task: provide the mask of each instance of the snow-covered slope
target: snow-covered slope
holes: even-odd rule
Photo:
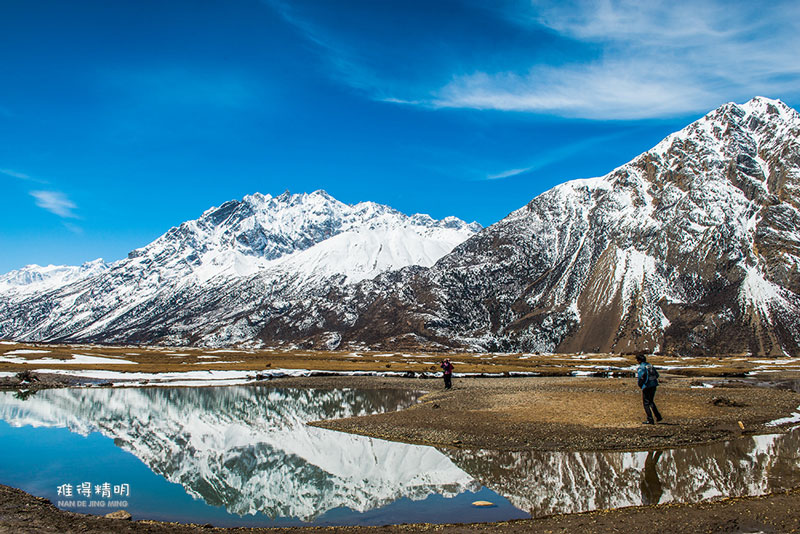
[[[309,249],[289,255],[276,262],[275,267],[290,272],[301,274],[305,278],[325,278],[340,274],[345,275],[348,283],[374,278],[381,273],[396,269],[400,266],[415,265],[430,267],[437,260],[452,250],[454,245],[463,241],[465,233],[463,228],[404,226],[400,227],[385,226],[375,228],[350,230],[330,238]]]
[[[426,215],[408,216],[386,206],[368,202],[351,205],[340,202],[322,190],[313,193],[292,195],[287,192],[277,197],[257,193],[206,211],[199,219],[186,222],[168,232],[146,247],[131,252],[124,267],[140,266],[151,272],[155,267],[174,278],[184,278],[183,283],[190,281],[204,282],[219,276],[249,276],[279,265],[278,260],[312,248],[342,234],[354,236],[339,238],[353,248],[362,247],[354,257],[348,254],[328,255],[323,250],[306,258],[315,261],[314,265],[301,267],[306,273],[316,268],[329,273],[348,275],[352,272],[356,279],[363,279],[363,264],[381,266],[371,270],[376,274],[419,262],[430,265],[481,227],[474,223],[470,225],[450,216],[439,222]],[[383,245],[400,253],[396,254],[382,253]],[[299,261],[290,264],[292,270],[300,265]],[[400,240],[384,242],[382,238]]]
[[[330,286],[354,283],[406,265],[430,265],[481,228],[476,223],[468,224],[451,216],[439,221],[423,215],[408,216],[388,207],[370,202],[349,205],[338,201],[322,190],[310,194],[254,195],[207,210],[199,219],[182,223],[142,249],[133,250],[127,258],[104,267],[103,272],[89,273],[71,283],[33,287],[24,293],[0,290],[0,337],[29,340],[86,340],[188,343],[234,343],[253,342],[253,329],[232,329],[224,318],[245,313],[263,304],[266,299],[286,301],[312,293],[324,293]],[[170,325],[186,315],[187,306],[193,306],[192,327]]]
[[[33,264],[0,276],[0,294],[11,295],[22,295],[46,292],[83,279],[94,276],[106,270],[109,266],[101,258],[93,261],[87,262],[80,266],[53,265],[41,266]]]
[[[415,393],[378,391],[269,389],[258,387],[191,389],[187,388],[167,389],[155,388],[51,390],[22,401],[7,394],[0,406],[0,418],[14,426],[61,426],[83,435],[97,430],[142,460],[150,469],[170,481],[181,484],[188,493],[214,506],[224,506],[229,512],[243,515],[261,512],[273,517],[297,517],[307,521],[335,508],[345,507],[361,512],[374,509],[403,498],[419,501],[434,493],[453,496],[468,490],[475,491],[481,486],[434,448],[401,444],[325,430],[305,425],[309,421],[383,412],[407,406],[415,400]]]

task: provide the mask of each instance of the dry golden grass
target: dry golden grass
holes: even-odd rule
[[[447,356],[453,361],[456,373],[537,373],[543,376],[565,376],[575,373],[629,372],[636,363],[633,356],[622,357],[608,354],[564,354],[548,355],[515,353],[505,354],[457,353],[418,353],[355,351],[339,351],[207,349],[184,347],[167,348],[162,347],[37,344],[4,342],[0,347],[0,371],[40,370],[44,369],[105,370],[152,373],[204,370],[235,370],[262,371],[272,369],[302,369],[345,372],[349,371],[438,372],[441,359]],[[648,360],[668,374],[715,377],[740,376],[750,372],[783,371],[800,372],[800,359],[782,358],[774,359],[738,357],[697,357],[683,358],[652,356]],[[71,363],[74,355],[81,355],[125,360],[136,364],[92,363]],[[48,352],[12,354],[18,350],[32,350]]]

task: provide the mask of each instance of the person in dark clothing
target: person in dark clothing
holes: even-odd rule
[[[662,417],[654,402],[654,398],[658,384],[658,373],[654,367],[646,361],[645,355],[637,355],[636,359],[639,364],[637,371],[637,382],[642,391],[643,404],[647,419],[643,424],[654,424],[653,416],[655,416],[655,422],[661,421]]]
[[[445,389],[451,389],[452,385],[452,377],[453,365],[449,359],[445,359],[441,362],[440,366],[443,370],[443,375],[444,379]]]

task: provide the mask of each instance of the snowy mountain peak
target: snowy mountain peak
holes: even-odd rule
[[[454,317],[469,317],[470,321],[459,329],[465,341],[481,347],[549,351],[650,351],[779,354],[800,352],[800,297],[800,114],[779,101],[758,97],[744,104],[726,104],[663,140],[657,146],[600,178],[570,181],[540,195],[523,208],[469,240],[433,268],[442,285],[451,286],[444,295],[459,295],[465,275],[471,281],[470,294],[477,296],[452,306],[453,298],[442,297],[448,308],[429,323],[451,325]],[[496,263],[483,274],[484,279],[501,281],[508,289],[500,306],[495,284],[479,280],[478,267],[502,254],[503,266]],[[485,295],[473,286],[485,287]],[[436,330],[438,338],[449,335]]]
[[[800,114],[795,110],[778,99],[772,99],[760,96],[756,96],[744,104],[738,105],[732,102],[727,106],[736,107],[743,111],[747,115],[757,115],[765,117],[775,117],[785,121],[800,120]]]
[[[106,270],[110,266],[101,259],[86,262],[80,266],[53,265],[41,266],[34,264],[0,275],[0,293],[16,294],[17,295],[34,293],[43,291],[78,281],[84,278],[96,275]]]
[[[177,259],[182,270],[190,269],[203,279],[220,274],[251,275],[269,266],[270,262],[291,254],[308,249],[338,234],[362,229],[418,227],[417,234],[424,237],[441,230],[449,229],[457,232],[447,239],[453,243],[448,250],[479,229],[474,222],[470,225],[453,217],[438,222],[426,215],[407,216],[389,207],[371,202],[364,202],[354,205],[342,203],[324,191],[319,190],[311,193],[292,194],[287,191],[276,197],[256,193],[208,210],[197,220],[186,222],[172,229],[145,248],[134,251],[129,255],[130,259],[143,257],[151,261],[160,262],[168,258]]]
[[[756,97],[743,104],[728,103],[710,112],[700,119],[681,130],[668,136],[648,153],[653,154],[664,155],[674,146],[680,150],[683,143],[689,143],[701,147],[704,154],[712,156],[725,156],[737,151],[755,152],[780,142],[791,141],[794,134],[794,143],[797,143],[796,133],[800,130],[800,114],[780,101],[761,97]]]

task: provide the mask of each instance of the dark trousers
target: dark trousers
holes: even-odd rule
[[[444,374],[444,379],[445,389],[451,389],[452,385],[452,374]]]
[[[653,417],[655,414],[655,421],[661,421],[662,417],[654,402],[654,398],[657,387],[647,387],[642,389],[642,396],[644,409],[649,422],[653,422]]]

